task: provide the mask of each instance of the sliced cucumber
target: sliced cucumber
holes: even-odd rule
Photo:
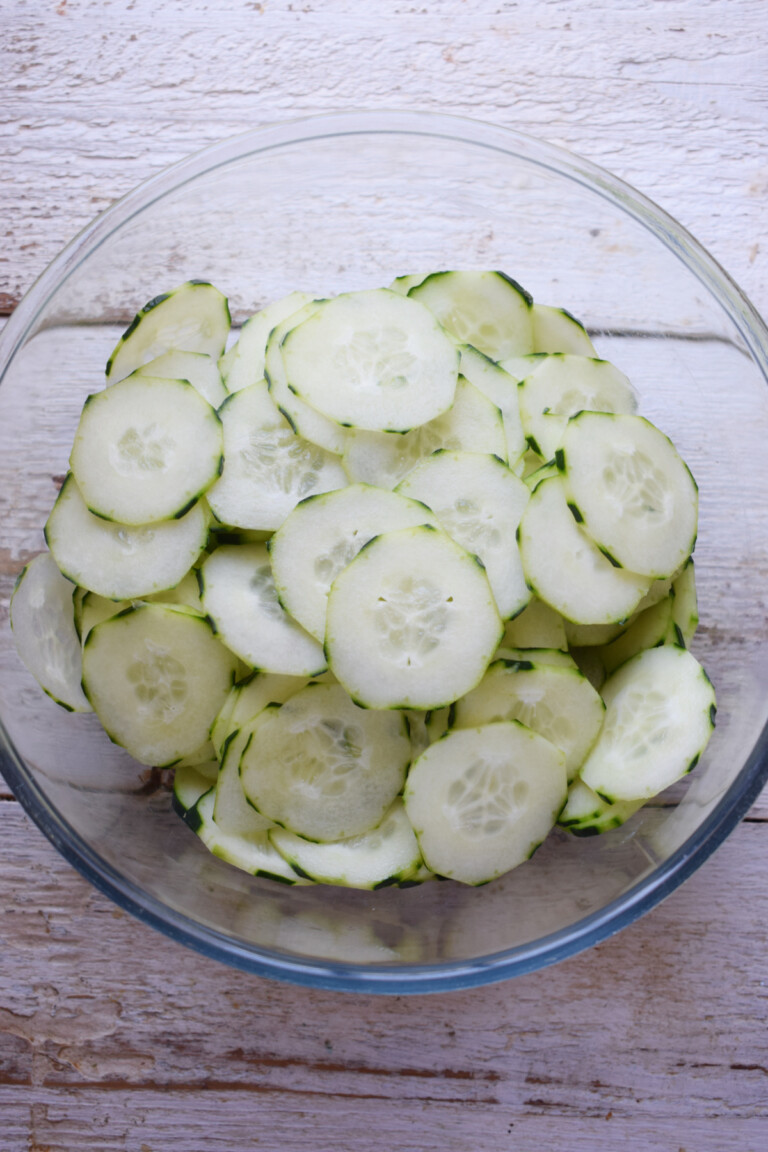
[[[176,812],[195,830],[199,825],[199,818],[194,810],[201,797],[211,790],[212,783],[205,774],[198,771],[194,766],[175,768],[173,786],[173,806]]]
[[[629,625],[629,620],[623,620],[617,623],[605,624],[580,624],[565,620],[564,625],[569,648],[603,647],[610,644],[625,633]]]
[[[427,867],[439,875],[473,885],[484,884],[527,860],[548,834],[565,802],[567,788],[564,754],[544,738],[514,721],[454,731],[427,749],[410,769],[403,800]]]
[[[282,346],[286,337],[292,329],[316,312],[322,301],[313,301],[287,320],[275,327],[269,338],[265,355],[265,376],[273,401],[298,435],[334,454],[341,455],[346,448],[347,429],[309,405],[289,387],[283,356]]]
[[[211,728],[211,739],[218,756],[222,754],[223,746],[230,735],[246,726],[270,703],[282,703],[307,685],[307,678],[256,672],[233,686]]]
[[[74,585],[62,575],[50,553],[41,553],[28,563],[19,576],[11,598],[10,620],[17,652],[24,665],[48,695],[68,711],[89,712],[92,708],[81,687],[82,672],[80,642],[75,626],[73,601]]]
[[[313,843],[281,828],[272,829],[269,834],[270,841],[296,872],[317,882],[367,890],[378,889],[407,879],[418,871],[421,864],[421,854],[401,800],[396,800],[379,825],[371,831],[333,843]]]
[[[431,273],[419,273],[413,274],[401,275],[394,279],[392,283],[388,286],[390,290],[404,296],[408,295],[410,289],[422,283]]]
[[[315,313],[288,333],[281,346],[288,385],[298,396],[322,414],[343,425],[383,431],[406,431],[447,411],[453,402],[458,372],[458,352],[427,308],[410,298],[384,289],[345,294],[320,305]]]
[[[629,618],[650,585],[650,579],[614,566],[582,530],[569,510],[561,480],[554,477],[541,482],[533,493],[522,519],[519,531],[519,544],[526,578],[534,593],[567,619],[581,624],[613,624]]]
[[[196,750],[203,743],[232,683],[235,664],[234,656],[216,639],[207,620],[183,607],[143,604],[96,625],[88,635],[83,650],[83,689],[112,741],[123,746],[140,764],[167,766]]]
[[[206,354],[173,350],[156,358],[136,371],[135,375],[145,377],[174,379],[188,381],[215,409],[223,402],[227,394],[216,361]]]
[[[247,529],[272,530],[278,528],[295,505],[309,495],[343,487],[347,484],[347,477],[337,458],[311,443],[298,437],[275,406],[264,382],[240,390],[219,409],[224,431],[225,463],[221,477],[208,492],[208,501],[215,516],[224,524]]]
[[[88,508],[98,516],[124,524],[141,525],[182,516],[209,487],[222,469],[222,429],[217,413],[187,381],[133,375],[102,392],[89,395],[84,406],[70,458],[71,467]]]
[[[502,620],[515,616],[524,608],[530,598],[530,592],[526,584],[516,539],[516,532],[529,498],[529,490],[499,458],[489,455],[441,450],[420,464],[399,485],[397,491],[403,495],[421,501],[433,510],[444,530],[465,549],[479,558],[485,569]]]
[[[673,575],[691,555],[696,539],[698,503],[695,481],[668,438],[643,417],[583,412],[568,422],[558,460],[563,476],[569,506],[594,541],[616,563],[629,570],[655,579]]]
[[[312,296],[304,292],[294,291],[285,297],[270,304],[249,318],[242,327],[237,341],[227,353],[225,384],[228,392],[233,393],[258,382],[265,377],[265,355],[268,340],[273,329],[296,314],[313,300]]]
[[[600,732],[605,709],[601,698],[586,678],[574,667],[561,667],[548,663],[523,662],[501,659],[492,663],[480,684],[454,705],[454,727],[470,728],[505,720],[517,720],[547,739],[564,753],[568,780],[573,779]]]
[[[534,596],[530,600],[524,611],[506,624],[503,640],[504,647],[521,648],[546,648],[567,651],[568,645],[565,630],[565,622],[560,614],[543,601]]]
[[[700,664],[683,648],[665,645],[641,653],[627,662],[603,684],[602,693],[607,709],[602,732],[582,768],[581,776],[584,782],[607,801],[647,799],[661,792],[693,768],[707,745],[714,725],[715,699],[712,685]]]
[[[264,671],[297,677],[314,675],[323,671],[327,666],[321,645],[291,618],[281,605],[276,590],[266,544],[220,546],[200,567],[201,597],[205,611],[213,622],[222,642],[245,662]]]
[[[666,642],[677,643],[677,638],[674,632],[672,613],[672,596],[667,598],[637,614],[633,620],[617,639],[604,645],[601,650],[601,656],[606,672],[610,674],[632,657],[643,650],[655,647]]]
[[[436,519],[423,504],[394,493],[364,484],[355,484],[330,493],[314,496],[301,501],[285,520],[270,542],[269,550],[277,591],[284,607],[308,632],[322,643],[325,639],[327,601],[331,586],[336,577],[369,540],[383,532],[425,524],[436,526]]]
[[[596,353],[591,340],[582,323],[564,309],[534,303],[531,310],[534,351],[542,353],[572,353],[582,356],[595,357]]]
[[[252,736],[242,756],[240,771],[246,797],[265,817],[312,841],[327,842],[358,835],[376,827],[402,788],[411,748],[404,719],[400,713],[367,711],[357,707],[337,684],[312,684],[281,705],[270,705],[251,723]]]
[[[569,788],[567,802],[558,819],[558,824],[577,836],[590,836],[602,833],[621,826],[643,805],[643,800],[621,801],[611,804],[604,800],[581,780],[575,780]]]
[[[216,789],[211,789],[202,796],[191,813],[196,822],[195,832],[212,854],[235,867],[252,875],[289,884],[306,884],[310,882],[296,873],[271,844],[266,830],[244,833],[225,832],[214,819]]]
[[[351,479],[385,488],[395,487],[423,459],[440,449],[493,453],[506,463],[508,456],[507,444],[501,410],[463,377],[459,376],[453,405],[448,412],[410,432],[404,434],[348,430],[342,463]]]
[[[102,519],[89,511],[79,491],[72,473],[66,478],[46,525],[46,540],[59,568],[70,578],[89,591],[112,600],[138,598],[176,587],[203,552],[208,536],[210,517],[205,501],[199,501],[181,518],[144,525],[122,524]]]
[[[213,814],[214,821],[223,832],[235,835],[251,835],[264,832],[273,826],[272,822],[255,810],[245,796],[239,770],[241,757],[250,736],[250,729],[247,727],[232,733],[222,750],[220,770],[216,780],[215,800]]]
[[[431,274],[420,284],[410,289],[408,298],[418,300],[429,308],[448,332],[461,344],[470,344],[496,361],[508,356],[525,354],[533,351],[533,336],[531,320],[531,298],[520,285],[502,273],[491,271],[455,271]]]
[[[570,417],[585,410],[612,413],[635,413],[637,406],[636,395],[627,377],[607,361],[568,354],[552,354],[540,363],[533,374],[522,380],[518,387],[521,420],[529,443],[546,461],[554,457]]]
[[[512,377],[499,365],[472,346],[464,345],[461,349],[460,370],[463,376],[489,399],[501,411],[507,447],[507,462],[514,467],[520,460],[526,450],[526,440],[520,417],[517,387],[517,381]],[[485,451],[496,451],[487,445]]]
[[[427,526],[386,533],[372,540],[334,580],[328,602],[326,648],[331,670],[353,698],[369,708],[410,708],[425,710],[442,707],[470,690],[481,678],[499,642],[503,629],[486,575],[480,563],[445,534]]]
[[[106,366],[107,383],[113,384],[162,354],[174,350],[203,353],[216,359],[223,353],[230,326],[230,316],[226,297],[208,282],[191,280],[170,292],[157,296],[144,305],[122,336],[109,359]]]
[[[676,635],[678,644],[682,640],[682,646],[689,646],[697,629],[699,620],[694,565],[693,559],[689,558],[686,564],[674,580],[672,587],[672,622]]]

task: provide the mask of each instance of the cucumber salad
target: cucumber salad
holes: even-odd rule
[[[527,860],[555,826],[590,836],[618,826],[694,767],[713,732],[716,696],[705,671],[688,649],[698,623],[693,559],[698,513],[696,483],[668,437],[638,413],[638,397],[626,375],[598,356],[584,327],[563,309],[537,304],[516,282],[498,271],[456,271],[398,277],[389,287],[320,299],[299,291],[267,306],[232,333],[227,299],[208,282],[191,281],[148,302],[108,358],[105,389],[87,397],[75,435],[68,472],[45,527],[47,548],[21,572],[11,603],[11,621],[19,655],[46,693],[70,712],[95,712],[107,735],[141,764],[174,769],[174,808],[210,851],[240,869],[289,884],[327,883],[365,889],[444,878],[480,886]]]

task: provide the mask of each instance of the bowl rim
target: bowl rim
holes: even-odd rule
[[[764,729],[741,770],[706,818],[676,851],[607,905],[563,929],[514,948],[465,961],[448,961],[435,964],[376,965],[312,959],[248,945],[177,911],[124,878],[115,867],[98,855],[49,801],[27,769],[0,721],[0,768],[13,793],[31,819],[66,860],[107,897],[141,921],[205,955],[251,973],[311,987],[365,993],[399,994],[450,991],[500,981],[548,966],[587,949],[617,933],[667,897],[707,859],[739,823],[768,780],[768,724]],[[600,167],[565,150],[524,133],[464,117],[432,112],[386,110],[341,112],[301,117],[252,129],[209,146],[157,173],[120,198],[81,230],[52,261],[31,286],[0,333],[0,380],[53,294],[80,263],[129,220],[174,189],[218,167],[263,151],[347,135],[410,135],[446,138],[464,145],[486,147],[558,173],[608,200],[644,226],[692,272],[726,312],[768,382],[768,329],[743,292],[707,251],[676,221],[646,196]]]

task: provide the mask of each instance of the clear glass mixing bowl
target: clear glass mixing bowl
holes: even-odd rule
[[[550,964],[608,937],[666,896],[706,858],[743,816],[765,780],[768,664],[765,617],[768,558],[768,331],[738,288],[683,229],[644,197],[593,165],[514,132],[450,117],[402,112],[330,115],[255,131],[214,146],[145,183],[94,221],[51,264],[13,314],[0,340],[0,597],[0,703],[3,775],[32,818],[69,861],[118,904],[169,935],[218,959],[264,975],[335,989],[396,992],[441,990],[494,981]],[[103,365],[120,332],[146,299],[191,277],[209,278],[230,296],[234,321],[297,287],[320,294],[384,285],[400,273],[452,267],[501,268],[515,277],[541,302],[565,306],[585,321],[599,351],[631,376],[641,395],[641,411],[674,439],[700,485],[701,509],[697,564],[701,625],[692,647],[717,687],[720,723],[694,775],[615,832],[583,841],[555,831],[532,861],[480,890],[447,883],[366,893],[321,887],[292,889],[249,877],[212,856],[173,813],[165,778],[140,768],[107,740],[93,716],[69,716],[44,696],[15,657],[6,609],[15,575],[43,545],[42,529],[67,459],[82,400],[103,384]]]

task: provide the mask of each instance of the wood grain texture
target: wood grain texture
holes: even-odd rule
[[[768,1120],[765,954],[767,945],[768,895],[760,877],[765,827],[747,822],[686,885],[641,922],[593,950],[552,969],[492,987],[434,997],[386,998],[301,990],[232,971],[169,942],[109,904],[56,855],[13,803],[1,803],[5,914],[0,923],[0,1105],[8,1122],[0,1131],[1,1152],[32,1148],[165,1149],[183,1116],[185,1152],[214,1148],[317,1149],[379,1146],[366,1133],[386,1134],[387,1146],[397,1150],[535,1147],[614,1149],[618,1140],[632,1138],[637,1148],[760,1149]],[[752,929],[744,933],[743,906],[751,909]]]

